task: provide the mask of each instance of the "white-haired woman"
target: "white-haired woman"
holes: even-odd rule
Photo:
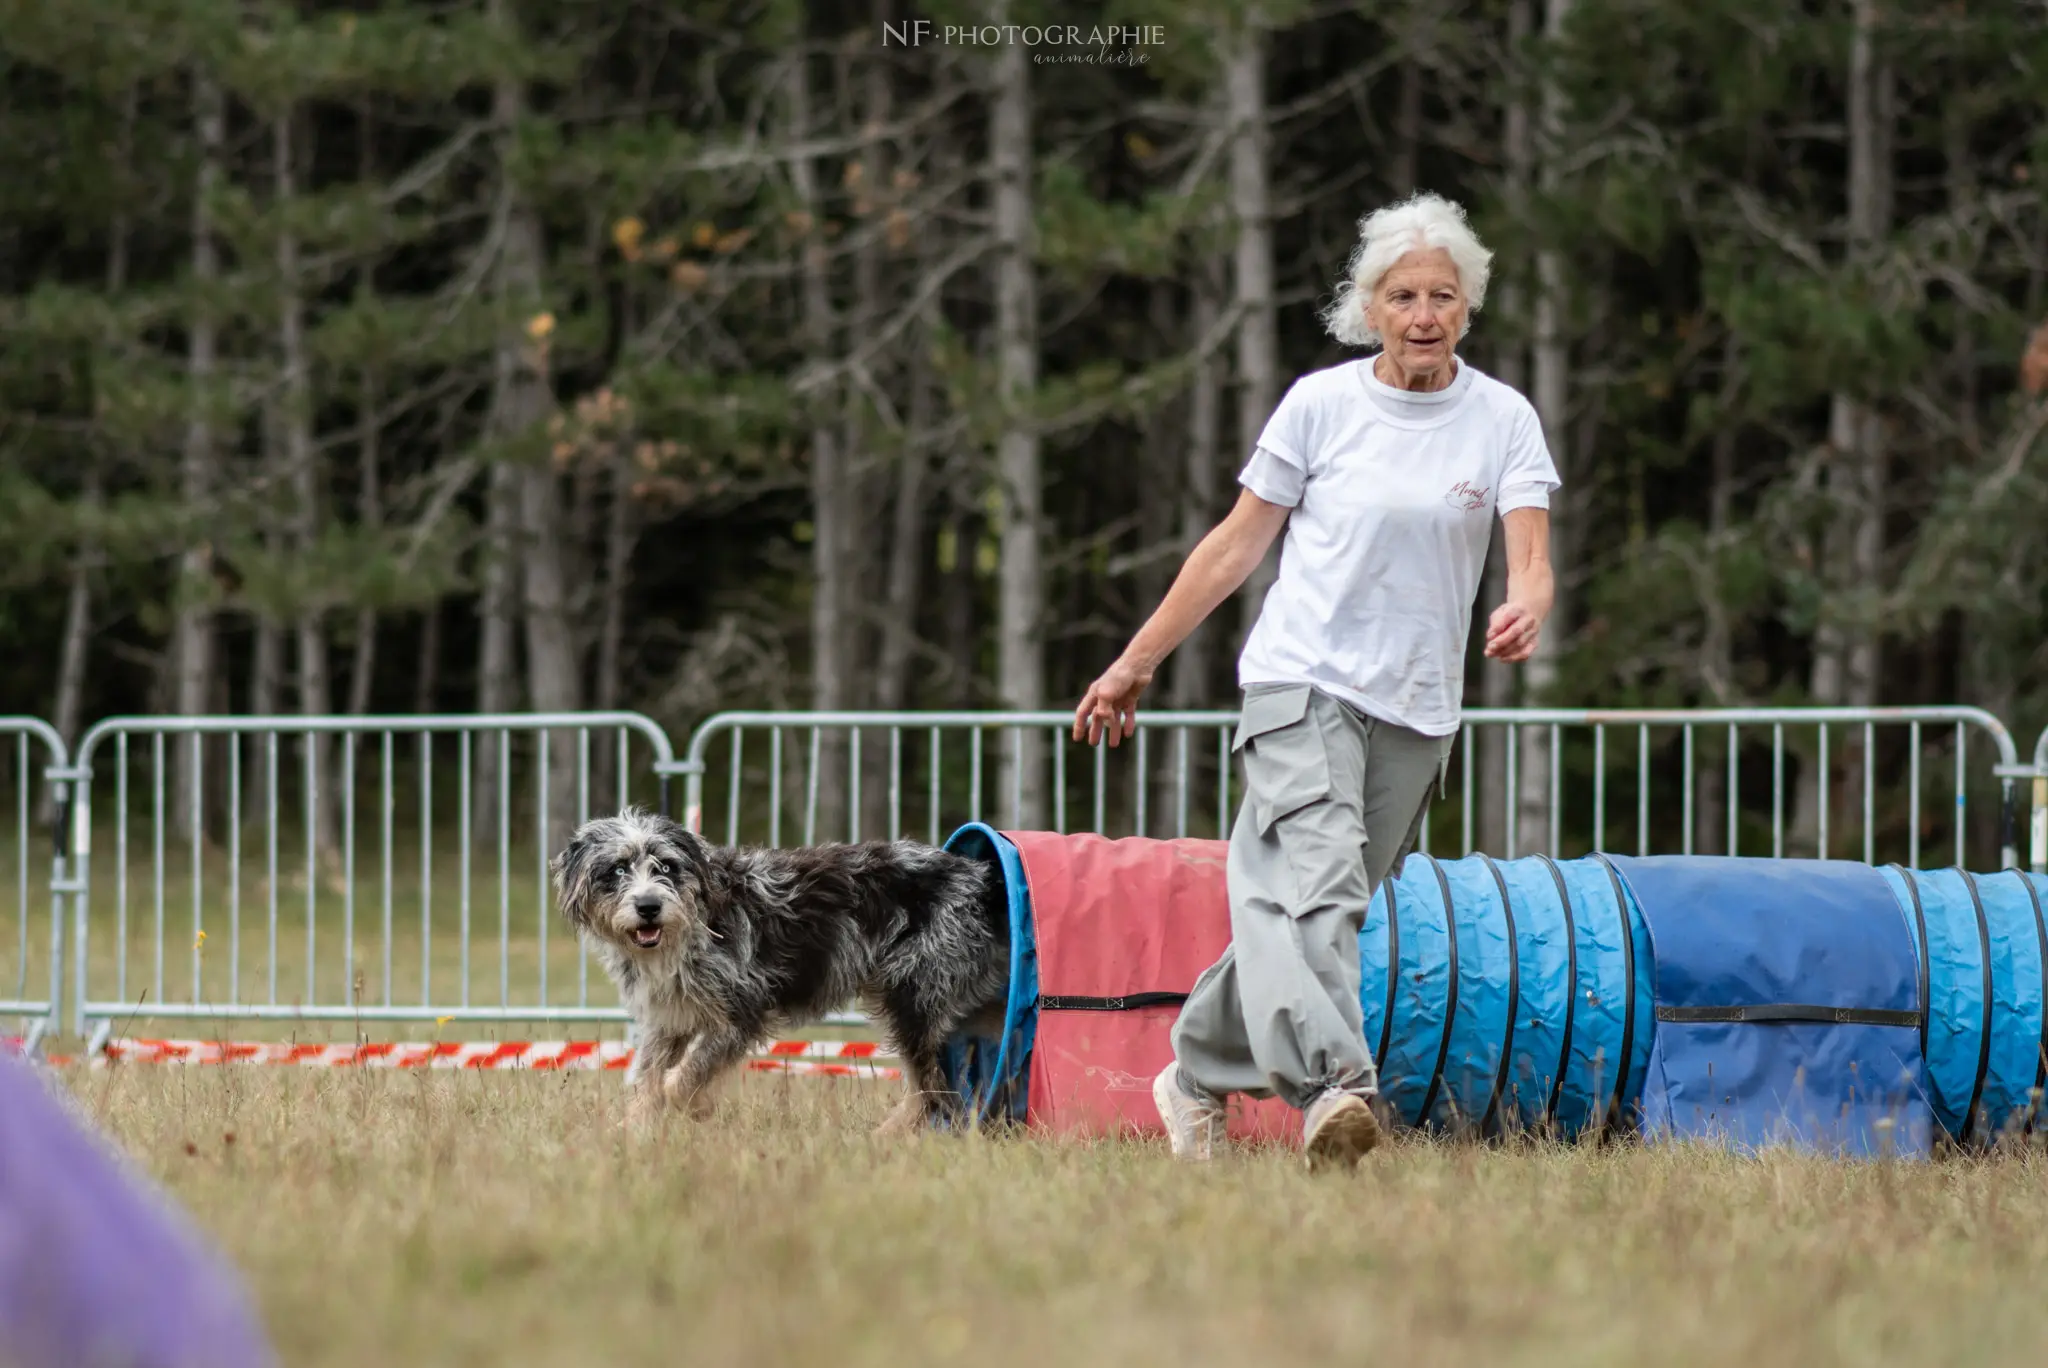
[[[1205,1159],[1222,1136],[1226,1095],[1277,1096],[1303,1112],[1303,1148],[1312,1167],[1352,1164],[1378,1142],[1376,1065],[1363,1034],[1357,938],[1372,893],[1412,845],[1459,728],[1466,642],[1496,513],[1506,532],[1507,596],[1488,618],[1485,654],[1515,663],[1531,655],[1552,602],[1547,502],[1559,483],[1535,410],[1518,392],[1470,367],[1455,351],[1486,291],[1491,258],[1453,202],[1425,193],[1370,214],[1324,323],[1339,343],[1379,348],[1377,353],[1299,377],[1274,410],[1242,475],[1238,504],[1194,549],[1161,605],[1077,707],[1074,736],[1116,744],[1134,725],[1138,700],[1163,658],[1247,578],[1284,528],[1281,567],[1238,662],[1243,704],[1234,744],[1244,758],[1247,791],[1230,838],[1227,876],[1234,943],[1196,983],[1174,1029],[1175,1059],[1154,1082],[1154,1097],[1177,1157]]]

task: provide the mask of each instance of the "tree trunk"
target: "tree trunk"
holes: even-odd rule
[[[1840,390],[1831,397],[1827,478],[1828,522],[1819,574],[1845,597],[1858,600],[1879,586],[1883,560],[1887,473],[1882,420],[1875,407],[1853,392]],[[1876,0],[1852,0],[1853,23],[1848,80],[1848,248],[1852,261],[1866,259],[1887,229],[1890,217],[1891,73],[1875,50]],[[1868,707],[1877,702],[1877,626],[1859,611],[1845,617],[1824,607],[1815,630],[1809,692],[1814,705]],[[1802,773],[1795,801],[1795,832],[1804,844],[1818,837],[1819,783],[1834,784],[1834,774]],[[1862,753],[1862,729],[1851,728],[1839,751],[1843,774],[1859,777],[1872,760]]]
[[[1698,672],[1704,692],[1703,704],[1717,708],[1739,703],[1734,677],[1733,628],[1728,608],[1721,600],[1719,566],[1734,533],[1733,515],[1736,445],[1740,431],[1732,415],[1740,383],[1738,349],[1732,333],[1722,344],[1722,381],[1716,407],[1721,418],[1710,445],[1710,479],[1701,604],[1704,622]],[[1704,853],[1726,843],[1726,757],[1723,753],[1720,764],[1702,764],[1695,773],[1695,816],[1694,849]]]
[[[1569,439],[1570,348],[1565,329],[1564,309],[1568,285],[1563,253],[1548,244],[1538,250],[1536,262],[1535,341],[1532,349],[1533,401],[1564,487],[1550,511],[1552,560],[1558,568],[1553,609],[1534,653],[1524,667],[1524,699],[1535,706],[1552,705],[1563,643],[1572,621],[1572,508],[1584,495],[1577,489]],[[1523,729],[1518,760],[1518,852],[1549,848],[1552,754],[1548,727]],[[1554,79],[1546,79],[1542,93],[1542,178],[1546,192],[1556,193],[1561,187],[1564,94]],[[1547,0],[1545,32],[1551,46],[1561,42],[1572,0]]]
[[[1033,149],[1029,52],[1023,44],[1002,46],[993,63],[994,88],[990,140],[994,185],[997,382],[1007,421],[996,450],[1000,548],[996,685],[1005,708],[1029,711],[1045,707],[1044,603],[1041,444],[1031,410],[1038,382],[1039,348],[1033,229]],[[1034,729],[1009,734],[998,771],[1002,778],[994,811],[1030,829],[1046,821],[1045,738]],[[999,24],[1008,18],[1007,0],[996,0],[994,18]]]
[[[975,629],[979,596],[975,560],[977,543],[982,534],[979,521],[963,508],[957,495],[941,533],[941,546],[951,550],[952,560],[941,565],[945,580],[944,636],[949,663],[949,702],[954,709],[969,709],[981,706],[980,642]]]
[[[283,460],[293,495],[292,538],[303,565],[315,563],[321,536],[322,474],[311,436],[311,400],[297,239],[287,219],[295,193],[295,120],[289,113],[272,121],[274,209],[281,217],[276,253],[280,302],[278,320],[281,391],[278,418]],[[332,713],[327,637],[319,586],[308,584],[296,620],[297,690],[300,715],[308,718]],[[339,846],[334,797],[339,793],[330,769],[333,747],[326,733],[310,733],[301,739],[301,772],[291,788],[314,809],[314,838],[321,855],[332,856]]]
[[[1529,194],[1537,167],[1529,98],[1527,49],[1534,25],[1534,0],[1512,0],[1508,14],[1509,67],[1508,96],[1504,112],[1504,146],[1509,213],[1518,221],[1527,222]],[[1473,838],[1478,849],[1496,855],[1505,854],[1508,804],[1517,800],[1507,785],[1508,732],[1504,727],[1488,726],[1473,729],[1473,790],[1462,800],[1473,809]],[[1527,393],[1528,374],[1526,257],[1518,257],[1500,272],[1496,303],[1488,311],[1496,333],[1494,365],[1498,379],[1516,391]],[[1483,644],[1486,620],[1506,598],[1507,582],[1504,528],[1495,518],[1473,635]],[[1515,706],[1519,673],[1514,666],[1484,656],[1481,649],[1479,667],[1481,707],[1499,710]]]
[[[364,530],[375,533],[383,528],[380,471],[380,396],[375,376],[366,373],[361,386],[362,430],[358,495],[358,516]],[[378,622],[376,610],[365,603],[357,610],[347,709],[349,715],[362,716],[370,710],[375,669]]]
[[[93,581],[104,559],[95,528],[88,526],[82,533],[70,570],[52,723],[68,745],[74,747],[81,736],[86,670],[93,634]],[[104,293],[115,301],[125,290],[128,269],[130,220],[122,197],[111,216]],[[132,84],[125,90],[115,161],[120,197],[126,194],[126,179],[130,171],[138,88]],[[80,504],[87,518],[96,518],[103,506],[102,462],[109,453],[96,433],[88,452]],[[57,817],[53,790],[39,784],[38,825],[47,828]]]
[[[359,398],[361,439],[359,453],[358,518],[362,528],[374,534],[384,527],[381,493],[381,387],[375,366],[366,366],[361,377]],[[348,714],[361,717],[369,712],[373,695],[379,615],[374,608],[365,603],[357,608],[347,705]],[[359,180],[365,185],[373,183],[376,173],[374,123],[367,105],[359,109]],[[374,292],[376,281],[375,261],[365,267],[365,287]]]
[[[623,440],[603,473],[608,487],[605,514],[603,575],[592,704],[599,711],[613,711],[622,707],[625,605],[638,529],[633,506],[634,469],[630,445]],[[617,800],[619,772],[616,744],[597,744],[593,736],[588,781],[592,812],[607,810]]]
[[[1238,459],[1248,461],[1279,397],[1279,351],[1274,287],[1269,154],[1265,82],[1266,32],[1255,10],[1247,15],[1243,30],[1226,45],[1224,68],[1226,115],[1230,138],[1230,196],[1235,223],[1234,288],[1240,314],[1237,331]],[[1277,540],[1239,590],[1239,648],[1252,628],[1277,573],[1281,539]]]
[[[852,706],[852,671],[850,653],[852,595],[846,577],[850,487],[840,432],[831,419],[841,395],[837,386],[813,397],[817,416],[812,424],[810,461],[812,594],[810,624],[811,652],[811,707],[818,711],[839,711]],[[831,360],[836,337],[821,200],[814,163],[808,156],[791,160],[792,183],[806,220],[801,246],[802,316],[806,350],[813,365]],[[820,733],[816,775],[817,823],[814,838],[841,840],[847,831],[846,736],[842,729],[828,728]],[[809,137],[813,123],[811,78],[806,60],[799,59],[792,77],[790,117],[793,138]]]
[[[486,494],[486,522],[479,608],[481,617],[475,705],[481,714],[503,714],[519,707],[516,649],[516,608],[521,589],[517,542],[520,517],[518,471],[501,453],[491,465]],[[500,803],[500,767],[496,737],[479,737],[474,758],[476,773],[473,795],[476,840],[485,845],[495,840],[495,815]],[[494,408],[508,383],[503,346],[499,349]]]
[[[623,641],[625,626],[625,602],[637,532],[632,493],[634,479],[630,451],[622,445],[607,470],[610,488],[606,511],[604,577],[596,664],[594,704],[598,710],[617,710],[622,704]]]
[[[547,334],[530,327],[542,304],[543,245],[540,224],[511,174],[509,141],[524,108],[525,92],[517,79],[502,79],[496,85],[493,114],[502,140],[498,208],[502,245],[497,265],[499,293],[503,306],[497,350],[497,384],[491,416],[492,431],[503,441],[522,444],[542,429],[553,406],[546,376]],[[570,563],[564,535],[561,482],[550,457],[545,453],[521,456],[510,469],[517,494],[528,691],[531,706],[537,712],[575,712],[581,707],[581,660],[569,604]],[[577,744],[573,730],[556,729],[548,735],[545,802],[546,842],[552,845],[573,829],[577,812],[576,776]]]
[[[876,424],[869,399],[848,386],[845,403],[849,498],[857,527],[893,526],[904,514],[901,486],[923,459],[908,450],[917,433],[897,431],[898,459],[892,464],[877,457]],[[916,563],[915,522],[918,510],[910,509],[913,541],[884,549],[873,536],[848,535],[841,545],[848,558],[842,581],[855,587],[861,609],[849,623],[853,659],[876,660],[893,645],[900,650],[908,641],[908,623],[887,616],[899,608],[891,594],[899,559]],[[855,220],[874,222],[891,187],[891,146],[880,134],[892,118],[891,64],[871,60],[862,75],[861,151],[850,182]],[[885,235],[873,235],[855,257],[853,308],[848,336],[867,337],[883,322],[887,245]],[[860,836],[888,834],[889,733],[872,730],[862,737]],[[863,672],[854,679],[856,707],[883,708],[882,681],[876,672]],[[878,25],[890,18],[889,0],[879,0],[873,9]],[[891,367],[876,365],[876,384],[887,386]]]
[[[100,560],[97,539],[90,531],[83,535],[71,567],[59,667],[53,724],[69,746],[78,741],[83,705],[85,666],[92,630],[92,577]],[[96,516],[102,505],[102,484],[96,461],[87,471],[80,504],[88,517]]]
[[[885,627],[876,679],[876,707],[895,711],[909,706],[911,669],[918,638],[919,604],[928,545],[924,540],[926,507],[931,461],[923,446],[932,425],[934,408],[928,349],[920,346],[909,364],[908,430],[896,474],[887,578]]]
[[[210,202],[220,177],[225,128],[224,100],[218,83],[204,73],[195,76],[193,93],[199,160],[192,215],[192,278],[198,298],[189,324],[187,371],[192,393],[181,464],[181,497],[189,515],[205,526],[212,522],[210,505],[218,489],[218,456],[210,413],[219,335],[210,294],[221,273]],[[182,717],[205,713],[215,669],[216,625],[213,610],[203,602],[212,554],[209,535],[194,529],[197,542],[182,555],[177,612],[173,633],[174,709]],[[195,780],[191,746],[174,746],[172,810],[178,831],[190,830]]]
[[[442,603],[436,602],[429,605],[422,615],[418,668],[415,676],[414,713],[423,715],[438,712],[438,669],[441,647]]]
[[[1415,193],[1418,187],[1420,146],[1422,129],[1422,97],[1425,81],[1421,58],[1428,45],[1429,9],[1416,6],[1402,36],[1404,48],[1396,108],[1394,153],[1388,175],[1390,187],[1397,198],[1404,198]]]
[[[1220,447],[1223,365],[1214,353],[1201,358],[1194,367],[1188,399],[1188,423],[1181,474],[1178,549],[1182,563],[1222,514],[1220,487],[1223,476]],[[1234,704],[1233,691],[1218,692],[1214,659],[1217,628],[1206,620],[1195,628],[1171,657],[1168,697],[1171,708],[1189,710]],[[1199,341],[1208,338],[1224,308],[1218,261],[1213,259],[1196,264],[1188,334]]]

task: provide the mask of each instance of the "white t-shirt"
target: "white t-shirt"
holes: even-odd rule
[[[1396,389],[1374,377],[1370,356],[1301,376],[1277,405],[1239,482],[1262,499],[1289,508],[1278,573],[1239,659],[1239,684],[1308,682],[1370,715],[1436,737],[1455,732],[1460,722],[1466,644],[1496,512],[1545,507],[1560,482],[1533,406],[1520,394],[1460,360],[1450,385],[1429,394]]]

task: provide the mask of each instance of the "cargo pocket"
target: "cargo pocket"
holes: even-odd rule
[[[1387,880],[1399,880],[1405,865],[1405,860],[1416,848],[1419,842],[1422,828],[1434,796],[1433,788],[1423,798],[1385,876]]]
[[[1248,802],[1259,833],[1266,836],[1277,821],[1327,796],[1330,788],[1328,761],[1321,733],[1309,712],[1311,689],[1304,685],[1247,693],[1233,747],[1244,754]]]
[[[1455,741],[1455,734],[1444,739],[1441,745],[1437,775],[1426,789],[1385,877],[1389,880],[1398,880],[1401,876],[1407,856],[1415,851],[1419,843],[1423,827],[1434,799],[1439,795],[1447,769],[1450,753]]]

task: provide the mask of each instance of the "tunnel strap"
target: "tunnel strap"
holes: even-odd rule
[[[1920,1011],[1829,1006],[1820,1004],[1769,1003],[1722,1006],[1657,1005],[1655,1014],[1658,1021],[1673,1023],[1767,1023],[1816,1022],[1843,1025],[1893,1026],[1919,1028],[1923,1019]]]
[[[1041,995],[1037,1002],[1041,1011],[1092,1011],[1111,1012],[1140,1009],[1150,1007],[1183,1004],[1190,994],[1180,992],[1152,991],[1109,997],[1061,995]]]

